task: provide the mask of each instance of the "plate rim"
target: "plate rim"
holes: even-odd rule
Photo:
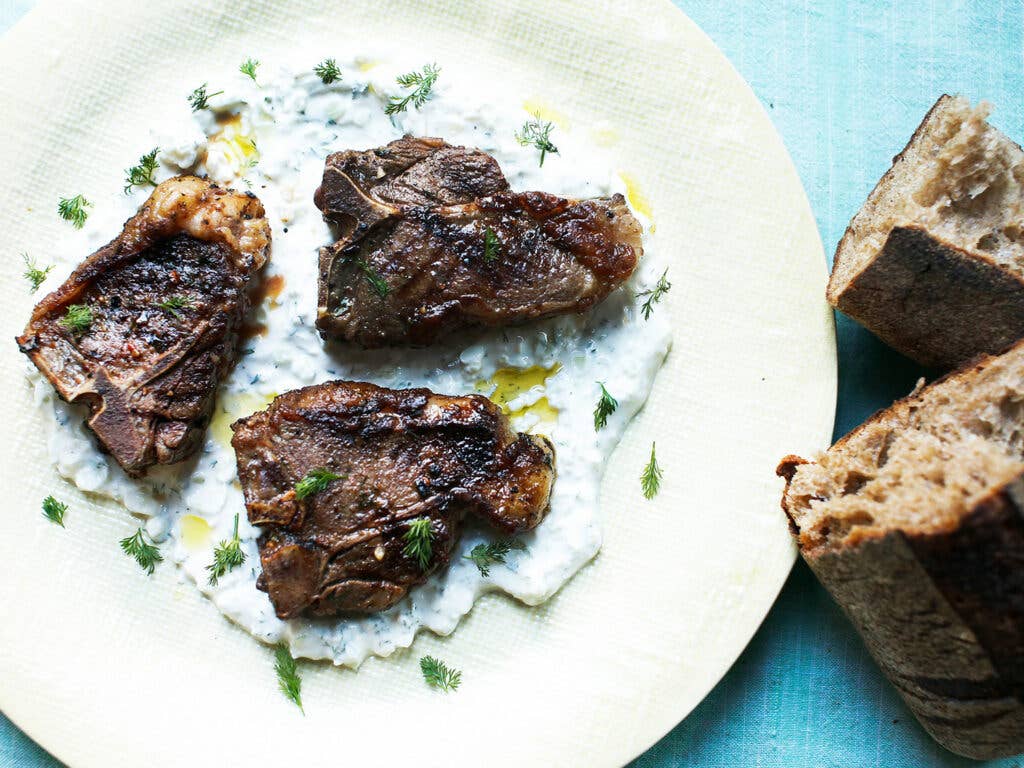
[[[686,20],[694,32],[703,38],[707,46],[713,49],[729,69],[735,80],[742,84],[749,98],[756,104],[763,118],[768,121],[781,146],[788,169],[801,189],[801,204],[813,228],[818,250],[822,257],[821,266],[827,276],[828,263],[817,224],[800,176],[790,155],[763,105],[747,82],[709,36],[692,21],[683,11],[668,0],[654,0],[653,5],[659,5]],[[763,623],[774,604],[790,573],[797,554],[793,548],[789,566],[770,591],[773,598],[764,605],[763,611],[758,611],[760,617],[742,640],[740,651],[723,671],[708,684],[690,709],[680,717],[659,725],[659,731],[634,757],[642,754],[659,741],[698,706],[729,671]],[[831,365],[831,393],[828,398],[832,402],[827,428],[829,437],[834,429],[837,400],[838,361],[836,351],[834,313],[827,309],[822,295],[823,310],[828,314]],[[41,2],[6,32],[0,39],[0,46],[6,46],[25,25],[28,20],[49,11],[58,4],[49,2]],[[36,723],[23,723],[19,713],[8,708],[4,709],[6,716],[41,748],[56,756],[57,752],[51,752],[37,732]]]

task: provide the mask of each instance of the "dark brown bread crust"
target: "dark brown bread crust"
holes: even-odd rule
[[[923,365],[944,368],[952,367],[982,352],[996,352],[1024,335],[1024,282],[982,253],[965,251],[916,227],[894,227],[883,248],[838,296],[830,290],[827,298],[833,306],[858,321],[889,345]],[[852,234],[848,228],[840,249]]]
[[[1024,475],[992,491],[950,529],[911,534],[896,530],[850,537],[843,547],[830,546],[813,530],[802,531],[788,506],[790,484],[805,459],[790,455],[781,461],[776,472],[787,481],[781,504],[805,560],[858,629],[873,656],[925,728],[940,744],[959,754],[984,760],[1024,752]],[[915,392],[873,416],[832,446],[834,451],[870,425],[888,419],[897,409],[920,407],[924,392]],[[951,379],[970,381],[998,358],[985,355],[930,384],[929,390]],[[1020,340],[1007,353],[1024,345]]]
[[[865,536],[840,549],[801,547],[802,556],[860,632],[870,652],[926,730],[944,747],[964,756],[985,760],[1024,752],[1024,474],[980,500],[953,530],[916,534],[890,531],[880,536]],[[791,455],[781,462],[777,472],[789,482],[802,460]],[[791,526],[799,532],[791,515]]]
[[[953,368],[979,354],[997,352],[1024,335],[1024,283],[979,250],[966,251],[917,227],[894,227],[882,249],[841,292],[835,283],[840,256],[856,237],[853,218],[836,249],[833,272],[826,293],[829,303],[867,328],[891,347],[921,364],[932,367]],[[943,94],[925,116],[904,148],[893,159],[893,164],[869,195],[884,187],[900,169],[911,147],[923,137],[934,114],[953,97]]]
[[[978,759],[1005,757],[1024,751],[1024,527],[1024,481],[1020,478],[979,503],[953,532],[909,536],[895,530],[879,538],[866,538],[852,548],[804,556],[806,561],[858,629],[872,655],[924,727],[941,744],[955,753]]]

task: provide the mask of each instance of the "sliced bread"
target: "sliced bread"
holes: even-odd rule
[[[849,225],[837,249],[826,295],[832,306],[849,315],[900,352],[925,365],[950,368],[982,352],[995,353],[1024,335],[1024,151],[985,120],[990,108],[985,102],[974,108],[965,98],[945,95],[939,99]]]
[[[869,650],[925,728],[947,749],[977,759],[1024,753],[1024,341],[1001,355],[983,357],[873,416],[812,463],[791,455],[782,460],[777,472],[787,480],[782,503],[805,560],[858,628]]]

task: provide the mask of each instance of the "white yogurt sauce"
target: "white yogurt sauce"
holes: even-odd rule
[[[539,166],[537,149],[520,146],[513,135],[530,116],[521,105],[497,104],[444,69],[427,105],[389,119],[382,109],[389,95],[401,92],[394,79],[398,66],[342,64],[342,78],[327,87],[312,73],[258,76],[259,84],[236,74],[233,87],[209,102],[218,115],[237,113],[241,118],[223,127],[207,109],[190,117],[183,101],[183,123],[153,134],[162,149],[160,179],[188,170],[260,196],[273,231],[273,251],[263,279],[284,276],[283,292],[254,309],[252,319],[267,332],[244,341],[238,363],[219,392],[216,413],[201,454],[178,466],[153,468],[143,480],[132,480],[98,448],[83,424],[84,409],[63,404],[46,381],[34,373],[36,402],[52,415],[49,445],[58,472],[84,490],[116,499],[145,522],[163,550],[225,615],[264,642],[287,641],[293,654],[356,667],[371,654],[383,656],[411,644],[420,627],[448,635],[483,593],[499,589],[533,606],[549,598],[600,549],[599,486],[606,460],[647,396],[670,345],[669,323],[663,305],[644,321],[637,292],[654,285],[665,266],[645,225],[645,254],[634,278],[587,315],[561,317],[527,325],[460,335],[426,349],[369,351],[323,342],[315,330],[317,248],[334,240],[311,199],[330,151],[376,147],[408,133],[479,148],[495,156],[514,190],[542,190],[572,197],[595,197],[628,190],[601,150],[562,124],[551,135],[559,150]],[[478,543],[498,538],[486,525],[469,524],[447,567],[390,610],[363,619],[278,620],[267,596],[254,586],[260,571],[255,528],[247,523],[230,440],[230,422],[265,407],[277,393],[333,379],[367,380],[393,388],[422,387],[448,394],[484,392],[509,408],[516,429],[546,433],[556,445],[557,469],[550,514],[536,530],[521,537],[526,547],[484,577],[465,555]],[[57,271],[67,273],[87,252],[110,239],[148,194],[148,188],[123,197],[112,191],[87,222],[87,245],[78,236]],[[209,587],[207,568],[217,541],[230,538],[234,515],[239,514],[245,564]],[[593,414],[601,381],[620,404],[605,428],[595,432]],[[638,484],[641,466],[623,471]]]

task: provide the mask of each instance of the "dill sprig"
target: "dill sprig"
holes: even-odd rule
[[[30,257],[27,253],[22,253],[22,257],[25,264],[24,278],[30,282],[30,292],[34,294],[45,280],[49,272],[53,269],[53,264],[44,268],[39,268],[34,259]]]
[[[360,257],[356,259],[356,264],[363,273],[367,281],[380,298],[386,298],[390,292],[390,287],[384,278],[364,259]]]
[[[211,93],[207,93],[208,84],[204,83],[195,89],[188,97],[188,101],[192,107],[192,111],[196,112],[209,107],[208,100],[215,96],[223,94],[223,91],[218,91]]]
[[[178,295],[174,295],[156,304],[157,307],[172,314],[177,319],[181,318],[181,309],[186,309],[194,307],[191,299],[185,296]]]
[[[126,170],[124,193],[128,194],[137,186],[149,185],[156,186],[156,182],[154,178],[154,174],[158,167],[157,156],[159,152],[159,146],[150,152],[140,157],[138,164]]]
[[[256,82],[256,77],[257,69],[260,64],[259,60],[248,58],[240,65],[239,70],[243,75],[247,76]]]
[[[663,472],[656,459],[655,442],[652,443],[650,459],[648,463],[645,467],[641,476],[641,484],[644,497],[649,500],[653,498],[659,491],[662,478]]]
[[[288,648],[283,642],[275,646],[275,670],[281,692],[290,700],[295,703],[304,714],[304,710],[301,698],[301,678],[298,672],[296,660],[292,656]]]
[[[435,64],[428,64],[423,67],[422,71],[414,71],[398,76],[395,81],[402,87],[412,89],[405,97],[392,96],[385,108],[385,113],[390,116],[397,114],[406,110],[410,104],[416,108],[420,108],[426,102],[439,75],[441,69]]]
[[[641,310],[645,320],[648,320],[652,313],[655,305],[660,302],[664,295],[671,289],[672,285],[667,279],[667,267],[657,282],[654,288],[641,291],[636,294],[637,298],[646,296],[647,298],[643,304]]]
[[[138,564],[149,574],[153,574],[156,564],[162,562],[163,558],[158,548],[151,540],[147,541],[147,535],[144,528],[140,527],[134,535],[120,540],[120,545],[124,553],[135,559]]]
[[[420,668],[425,681],[430,685],[443,691],[447,692],[456,690],[461,683],[461,671],[450,668],[442,661],[429,655],[420,658]]]
[[[429,517],[420,517],[410,521],[409,527],[403,535],[405,543],[403,550],[404,555],[416,561],[421,570],[426,570],[429,565],[432,555],[432,544],[434,537],[432,522]]]
[[[542,121],[539,115],[535,115],[533,120],[525,122],[521,130],[515,133],[515,138],[521,146],[533,146],[540,151],[539,165],[542,167],[547,153],[558,153],[557,147],[551,142],[550,137],[553,127],[551,122]]]
[[[246,557],[240,546],[240,539],[238,533],[239,515],[237,512],[234,517],[233,534],[231,540],[222,540],[214,550],[214,561],[206,567],[210,574],[208,580],[209,586],[216,586],[220,578],[233,569],[242,565],[245,561]]]
[[[342,477],[325,468],[316,468],[308,472],[294,487],[296,499],[301,500],[325,490],[330,483]]]
[[[603,383],[598,382],[601,390],[601,394],[594,412],[594,425],[596,431],[606,426],[608,417],[618,408],[618,401],[608,392]]]
[[[42,511],[44,516],[52,522],[64,528],[64,516],[68,509],[67,504],[60,502],[51,495],[45,498],[42,503]]]
[[[92,207],[93,204],[86,199],[83,195],[79,194],[71,198],[61,198],[58,205],[58,213],[60,217],[70,222],[77,229],[81,229],[84,225],[88,216],[87,208]]]
[[[59,320],[59,324],[70,331],[73,335],[78,335],[84,333],[91,326],[93,319],[91,308],[83,304],[73,304],[68,306],[65,316]]]
[[[334,58],[327,58],[314,67],[314,72],[326,86],[342,78],[342,73]]]
[[[475,546],[464,558],[472,561],[477,567],[481,575],[487,577],[490,572],[490,566],[496,564],[505,564],[507,555],[513,550],[522,551],[527,547],[518,539],[503,539],[498,541],[487,544],[482,543]]]
[[[489,226],[485,228],[484,239],[484,252],[483,257],[485,262],[490,263],[497,259],[502,244],[495,232]]]

